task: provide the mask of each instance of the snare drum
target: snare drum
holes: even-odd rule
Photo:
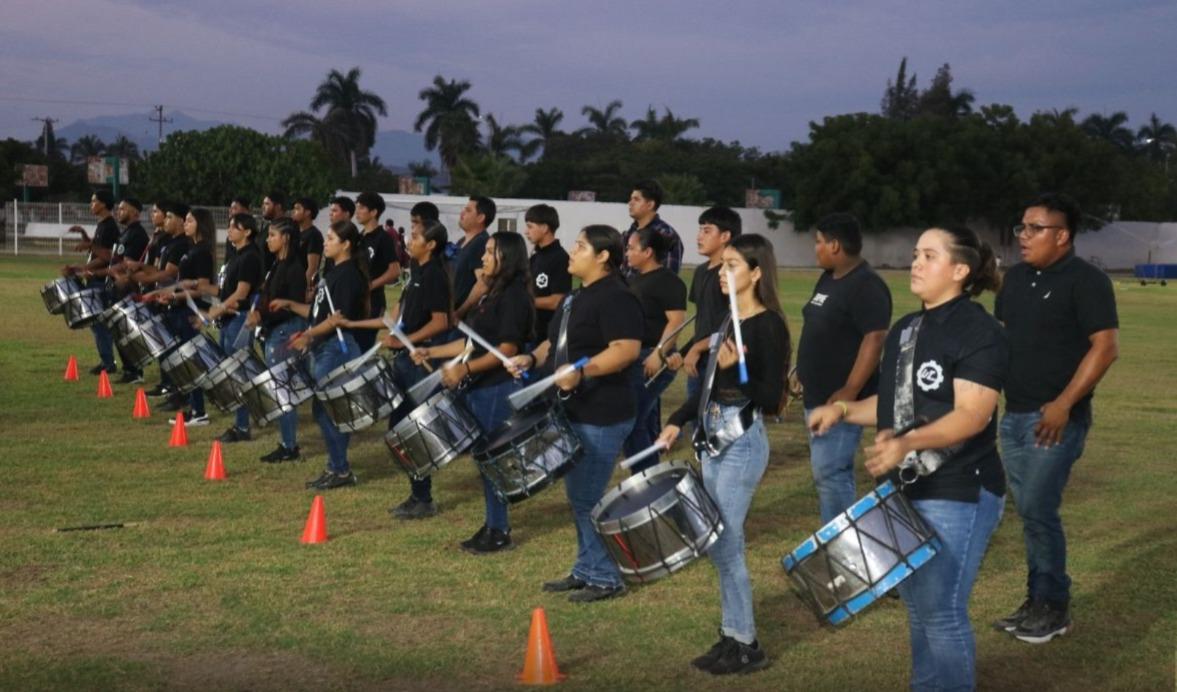
[[[940,541],[903,494],[889,481],[880,485],[811,536],[783,558],[783,566],[803,599],[809,604],[821,622],[840,626],[884,595],[935,556],[941,547]]]
[[[129,364],[141,370],[153,361],[161,358],[166,352],[175,347],[178,341],[166,326],[161,316],[152,314],[147,320],[138,323],[128,322],[125,326],[128,332],[115,340],[120,352],[125,357],[124,366]]]
[[[422,480],[441,468],[467,450],[481,434],[477,422],[461,402],[453,390],[443,389],[415,408],[402,419],[386,434],[385,439],[394,459],[413,480]]]
[[[51,314],[61,314],[70,295],[81,291],[83,287],[81,283],[73,277],[60,277],[51,282],[44,285],[40,290],[40,294],[47,310]]]
[[[379,420],[388,417],[404,400],[403,394],[395,384],[391,364],[383,358],[375,357],[362,361],[358,359],[343,364],[327,373],[314,394],[340,432],[353,432],[367,427]]]
[[[97,319],[100,314],[105,310],[106,297],[105,292],[102,288],[93,287],[91,288],[84,288],[68,296],[64,304],[63,312],[66,322],[70,329],[78,329],[88,326]]]
[[[265,371],[265,367],[250,349],[243,348],[226,357],[210,370],[205,377],[202,386],[209,400],[222,412],[231,413],[243,405],[242,392],[250,383],[253,378],[259,376]]]
[[[687,461],[667,461],[651,467],[627,479],[604,495],[591,514],[593,525],[624,578],[632,583],[649,582],[676,572],[707,551],[718,539],[723,527],[719,509],[707,492],[699,474]]]
[[[314,391],[310,384],[311,377],[306,373],[300,356],[294,356],[267,369],[252,378],[242,389],[240,395],[241,401],[247,408],[254,422],[260,426],[264,426],[293,410],[313,395]]]
[[[180,393],[187,394],[201,386],[207,373],[224,358],[224,354],[214,341],[202,333],[198,333],[196,336],[181,344],[174,350],[160,360],[160,369],[172,382]]]
[[[131,296],[126,296],[104,311],[98,316],[98,321],[111,331],[112,335],[116,340],[120,337],[125,336],[130,332],[131,326],[147,321],[151,318],[152,313],[146,306],[138,302]]]
[[[518,412],[474,447],[472,455],[500,498],[507,502],[516,503],[539,492],[561,477],[570,469],[582,447],[581,442],[559,407],[531,408]]]

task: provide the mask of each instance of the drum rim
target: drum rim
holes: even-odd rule
[[[266,366],[247,348],[242,348],[223,358],[215,365],[207,371],[206,376],[207,387],[211,388],[228,379],[235,368],[226,366],[227,363],[231,364],[235,363],[237,368],[244,368],[247,361],[251,359],[262,365],[263,371]],[[244,381],[247,383],[253,378],[249,378]],[[244,358],[237,358],[243,354]]]
[[[500,456],[499,452],[511,448],[514,441],[523,436],[540,430],[542,422],[549,421],[558,425],[560,421],[567,423],[566,416],[560,406],[550,408],[530,407],[517,412],[493,430],[471,449],[471,454],[476,461],[487,460]],[[517,419],[523,418],[522,414],[539,416],[534,423],[525,427],[518,428],[517,432],[507,440],[501,438]]]
[[[622,516],[602,521],[600,517],[612,502],[627,492],[633,491],[641,483],[648,483],[651,476],[657,476],[683,470],[684,476],[674,483],[671,490],[678,491],[681,483],[689,478],[692,484],[706,491],[701,479],[689,462],[682,460],[666,460],[625,479],[605,493],[591,512],[590,519],[601,533],[617,533],[626,528],[636,528],[649,523],[651,515],[655,512],[662,513],[676,503],[667,497],[673,493],[668,492],[660,496],[648,505]],[[640,514],[644,514],[646,520],[634,523],[628,520]],[[617,528],[610,532],[607,528]]]
[[[384,371],[388,369],[388,363],[384,359],[374,358],[357,364],[359,358],[355,358],[344,363],[328,372],[323,379],[325,386],[316,387],[316,392],[331,393],[341,389],[345,393],[355,390],[346,388],[357,379],[356,375],[368,373],[368,365],[379,371]],[[332,382],[342,375],[350,373],[354,376],[341,383]],[[364,382],[370,381],[367,377],[363,377]],[[387,377],[391,380],[391,372]]]

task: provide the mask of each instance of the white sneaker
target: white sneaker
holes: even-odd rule
[[[185,427],[192,427],[205,426],[210,424],[210,419],[207,414],[195,415],[190,411],[184,411],[184,421]],[[169,425],[174,425],[177,419],[176,417],[173,417],[168,420]]]

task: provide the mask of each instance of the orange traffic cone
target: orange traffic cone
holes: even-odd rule
[[[326,527],[325,507],[322,495],[316,495],[309,512],[301,539],[302,544],[314,544],[326,542],[328,539]]]
[[[146,395],[142,386],[137,389],[135,402],[133,410],[133,418],[136,419],[146,418],[150,416],[150,412]]]
[[[71,355],[68,360],[66,369],[64,375],[64,381],[78,381],[79,378],[77,360],[75,356]]]
[[[182,411],[177,411],[175,421],[169,442],[169,447],[182,447],[187,446],[188,442],[185,423]]]
[[[226,480],[226,474],[224,469],[221,444],[219,440],[214,440],[212,446],[204,474],[204,480]]]
[[[550,638],[545,611],[541,606],[533,610],[524,668],[517,678],[520,683],[531,685],[548,685],[563,681],[567,676],[559,672]]]
[[[113,394],[108,374],[104,369],[100,373],[97,392],[97,397],[101,399],[106,398],[111,398]]]

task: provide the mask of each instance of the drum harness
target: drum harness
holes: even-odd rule
[[[579,291],[568,294],[561,307],[562,315],[557,338],[555,355],[553,361],[553,372],[557,371],[560,367],[570,362],[568,351],[568,333],[572,304]],[[567,392],[557,387],[557,395],[560,401],[568,400],[579,387]],[[581,385],[585,383],[588,378],[582,373]]]
[[[718,352],[724,337],[731,325],[732,318],[730,312],[720,327],[710,338],[708,365],[704,377],[697,412],[697,424],[693,438],[692,445],[698,454],[706,453],[712,456],[718,455],[741,436],[757,421],[762,419],[762,414],[759,408],[750,401],[742,405],[739,415],[726,420],[722,417],[721,403],[710,401],[718,364]]]
[[[917,315],[901,333],[899,352],[897,358],[895,394],[893,404],[893,426],[896,438],[928,422],[924,417],[917,418],[915,414],[914,387],[914,369],[915,351],[923,315]],[[910,451],[901,462],[898,471],[899,480],[903,486],[912,485],[919,477],[931,475],[946,461],[963,447],[964,442],[941,449]]]

